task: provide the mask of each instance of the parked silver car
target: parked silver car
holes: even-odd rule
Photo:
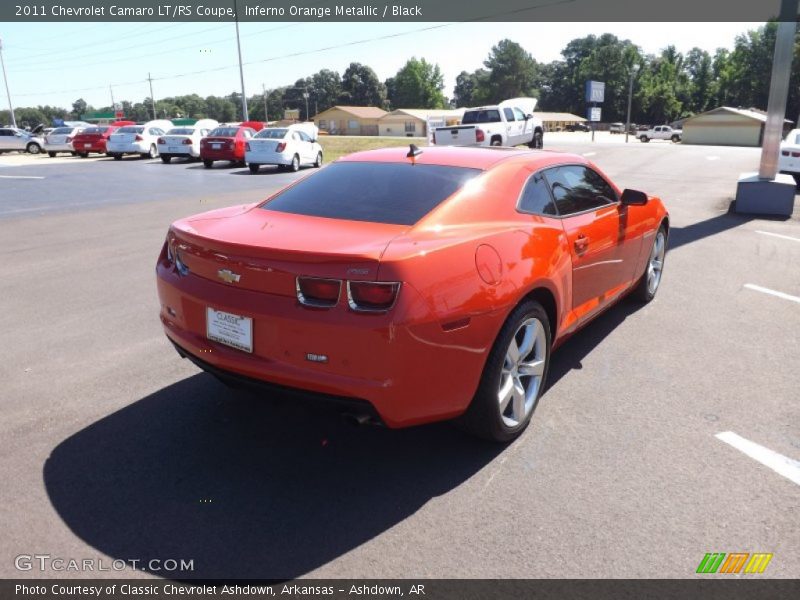
[[[37,154],[41,152],[44,144],[43,139],[23,130],[14,128],[6,127],[8,128],[0,128],[0,152],[16,151]]]

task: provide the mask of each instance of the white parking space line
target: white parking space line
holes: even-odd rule
[[[797,242],[800,242],[800,238],[785,235],[766,231],[760,230],[755,230],[756,233],[764,235],[771,236],[782,239],[789,240]]]
[[[800,462],[789,458],[769,449],[744,438],[731,431],[717,433],[715,437],[724,442],[790,480],[795,484],[800,485]]]
[[[753,284],[748,283],[743,286],[748,289],[749,289],[774,296],[780,298],[798,303],[800,303],[800,297],[795,296],[760,286]]]
[[[4,175],[0,175],[0,178],[5,179],[35,179],[39,180],[44,179],[46,178],[42,176],[24,176]]]

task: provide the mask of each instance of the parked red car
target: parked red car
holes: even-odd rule
[[[211,131],[207,137],[201,139],[200,148],[200,157],[206,168],[212,168],[214,161],[224,160],[244,166],[246,142],[265,126],[262,122],[248,121],[237,125],[222,125]]]
[[[171,226],[157,262],[157,282],[162,325],[179,354],[226,381],[296,388],[348,403],[361,422],[376,418],[392,428],[457,417],[471,432],[496,441],[510,441],[524,430],[545,386],[552,349],[628,293],[645,302],[652,300],[661,281],[669,227],[668,215],[661,201],[636,190],[621,191],[593,164],[580,155],[499,148],[430,147],[421,151],[413,146],[361,152],[343,158],[255,204],[225,208],[178,220]]]
[[[120,127],[130,125],[135,125],[135,121],[117,121],[109,125],[102,125],[89,127],[82,132],[76,135],[73,139],[73,147],[75,151],[80,157],[85,158],[91,153],[95,153],[106,154],[106,144],[109,136]]]

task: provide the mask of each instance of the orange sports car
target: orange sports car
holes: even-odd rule
[[[653,298],[661,280],[669,229],[668,213],[659,199],[634,190],[620,190],[597,167],[581,156],[536,150],[412,146],[354,153],[292,184],[260,203],[219,209],[174,222],[156,264],[161,322],[180,355],[229,383],[244,383],[266,389],[292,389],[340,402],[361,422],[378,421],[394,428],[453,418],[474,434],[498,441],[509,441],[523,432],[546,385],[551,352],[567,337],[629,292],[645,303]]]

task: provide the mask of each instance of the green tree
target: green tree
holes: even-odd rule
[[[336,104],[342,92],[342,79],[338,72],[327,69],[322,69],[311,76],[311,81],[314,97],[316,101],[315,109],[319,112],[326,110]]]
[[[538,65],[534,58],[517,43],[510,40],[504,39],[494,46],[484,64],[488,72],[487,77],[481,82],[474,99],[481,103],[495,103],[513,97],[537,95],[538,71]]]
[[[488,74],[484,69],[479,69],[471,73],[463,71],[456,77],[456,84],[453,94],[453,102],[456,107],[467,107],[477,105],[476,98],[479,89],[482,85]]]
[[[384,107],[386,103],[386,87],[378,78],[374,71],[368,66],[358,63],[351,63],[342,77],[342,91],[339,103],[347,105]]]
[[[72,103],[72,114],[75,119],[80,119],[82,115],[87,113],[89,108],[86,102],[82,97]]]
[[[412,57],[406,63],[391,80],[391,93],[388,98],[393,108],[443,108],[445,101],[442,91],[444,87],[443,76],[438,65],[430,63],[423,59]],[[387,84],[387,93],[390,86]]]

